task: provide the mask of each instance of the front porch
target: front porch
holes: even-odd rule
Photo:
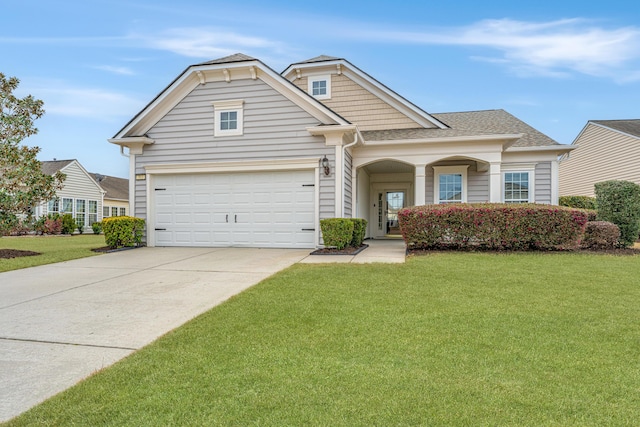
[[[458,202],[498,202],[502,200],[500,162],[489,162],[478,159],[449,157],[437,160],[430,164],[414,163],[392,159],[384,159],[358,165],[358,158],[354,158],[352,174],[352,207],[353,216],[368,219],[368,237],[376,239],[393,238],[400,235],[397,219],[397,212],[404,207],[426,204]]]

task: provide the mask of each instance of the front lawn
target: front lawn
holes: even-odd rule
[[[640,257],[559,253],[535,254],[440,253],[410,258],[405,265],[296,265],[215,308],[126,359],[20,416],[10,426],[126,425],[147,426],[165,425],[356,426],[422,425],[477,426],[515,425],[568,426],[635,425],[640,418]]]
[[[96,255],[98,255],[90,249],[100,248],[105,246],[105,240],[103,235],[86,234],[84,235],[40,236],[4,237],[0,237],[0,249],[13,249],[36,252],[40,253],[40,255],[5,259],[0,258],[0,272],[71,260]]]

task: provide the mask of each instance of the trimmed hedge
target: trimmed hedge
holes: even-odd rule
[[[620,231],[620,243],[626,247],[632,246],[638,238],[640,230],[640,185],[627,181],[612,181],[595,183],[595,190],[598,208],[598,220],[611,222],[617,225]]]
[[[351,218],[328,218],[320,221],[321,229],[325,247],[334,247],[338,249],[343,249],[351,243],[354,228],[354,224]]]
[[[337,249],[343,249],[348,246],[356,247],[357,248],[361,246],[365,236],[366,232],[367,221],[360,218],[328,218],[320,221],[321,230],[325,247],[333,247]]]
[[[581,246],[590,249],[611,249],[617,247],[620,234],[618,226],[610,222],[602,221],[589,221],[586,225],[584,237]]]
[[[364,240],[366,232],[367,222],[365,219],[357,218],[350,218],[354,225],[353,233],[351,242],[350,246],[357,248],[361,246]]]
[[[108,246],[112,248],[140,246],[142,242],[142,238],[145,224],[145,220],[140,218],[125,216],[120,216],[116,217],[111,217],[103,219],[102,223],[102,227],[105,237],[105,241]]]
[[[559,205],[567,207],[583,209],[596,210],[597,208],[596,198],[588,196],[559,196]]]
[[[461,248],[472,248],[496,250],[558,250],[575,249],[579,246],[587,220],[587,214],[584,210],[548,205],[526,204],[439,204],[419,206],[401,209],[398,213],[400,228],[407,247],[412,249]]]

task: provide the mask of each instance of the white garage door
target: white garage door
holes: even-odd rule
[[[208,247],[231,246],[293,248],[313,248],[315,241],[315,192],[313,171],[288,171],[282,172],[158,175],[154,179],[153,189],[155,246],[201,246]]]

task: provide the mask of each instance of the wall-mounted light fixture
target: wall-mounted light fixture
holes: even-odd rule
[[[329,160],[328,159],[325,155],[321,161],[322,167],[323,167],[325,176],[329,176],[330,174]]]

